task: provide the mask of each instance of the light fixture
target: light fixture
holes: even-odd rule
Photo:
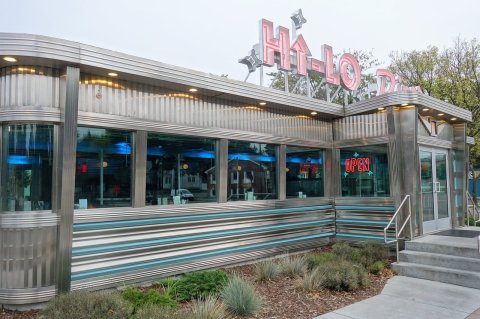
[[[423,108],[422,111],[429,111],[429,108]]]
[[[445,114],[443,113],[439,113],[438,116],[443,116]]]
[[[309,114],[313,115],[317,115],[318,113],[314,111],[313,111]]]
[[[457,120],[458,119],[454,117],[450,119],[452,120],[453,121]]]
[[[259,105],[264,106],[268,103],[265,102],[259,102]]]
[[[380,111],[385,110],[385,107],[380,107],[376,109]]]
[[[110,72],[109,71],[108,76],[115,77],[119,76],[118,75],[118,74],[114,72]]]
[[[189,91],[190,92],[194,93],[198,91],[198,89],[196,88],[190,88]]]
[[[17,59],[13,57],[7,57],[9,56],[3,58],[3,60],[7,62],[17,62]]]
[[[400,105],[402,106],[408,106],[408,103],[404,103],[402,104]]]

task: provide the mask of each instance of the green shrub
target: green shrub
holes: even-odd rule
[[[226,307],[229,312],[235,315],[246,316],[251,315],[255,313],[260,309],[262,302],[260,298],[256,292],[254,286],[247,281],[236,275],[235,274],[228,282],[221,292],[221,296],[224,302]]]
[[[342,290],[347,291],[356,289],[360,287],[368,285],[369,281],[368,274],[364,267],[361,265],[356,264],[351,261],[343,259],[328,262],[320,265],[315,269],[317,277],[315,279],[320,287],[336,290]]]
[[[385,244],[369,242],[361,246],[360,252],[363,258],[364,266],[368,267],[379,261],[383,262],[385,264],[387,263],[389,256],[389,249]]]
[[[319,265],[333,260],[338,257],[336,255],[330,252],[327,252],[323,253],[308,253],[304,256],[307,267],[308,270],[312,270],[315,268]]]
[[[187,301],[193,299],[204,298],[209,295],[218,293],[228,280],[227,274],[223,271],[208,271],[204,272],[197,272],[187,273],[175,282],[175,292],[177,300],[182,301]]]
[[[143,306],[137,310],[135,314],[130,318],[135,319],[184,319],[192,317],[190,314],[174,309],[170,308],[166,308],[159,305],[149,304]]]
[[[348,260],[354,262],[359,262],[363,264],[361,252],[359,249],[351,246],[347,243],[343,242],[339,243],[337,243],[332,246],[332,252],[337,256],[342,259]]]
[[[121,296],[115,293],[95,292],[74,292],[66,294],[60,295],[48,303],[46,308],[40,314],[39,318],[46,319],[102,319],[106,318],[117,319],[129,318],[132,312],[132,308],[130,304],[123,300]]]
[[[302,288],[308,291],[317,291],[321,289],[322,287],[323,280],[323,276],[320,272],[319,268],[315,268],[307,272],[303,277],[301,283]]]
[[[264,261],[260,262],[255,265],[256,277],[259,281],[269,280],[276,276],[280,273],[280,267],[274,262],[270,260],[268,261]]]
[[[385,263],[382,261],[376,261],[368,266],[367,269],[370,273],[375,275],[379,275],[384,272],[383,271],[385,267]]]
[[[204,299],[194,300],[191,307],[191,314],[190,319],[226,319],[226,308],[224,304],[217,298],[212,296],[208,296]]]
[[[166,294],[161,294],[157,291],[153,289],[149,289],[146,293],[140,290],[135,288],[126,288],[122,293],[123,298],[128,301],[133,305],[135,310],[136,310],[144,305],[153,304],[161,306],[165,308],[177,308],[177,302],[170,296]]]
[[[281,270],[283,274],[289,276],[289,277],[302,276],[305,272],[307,267],[305,258],[303,257],[296,257],[288,256],[284,258],[283,259],[281,263]]]

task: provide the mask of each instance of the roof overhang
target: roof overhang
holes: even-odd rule
[[[196,87],[203,96],[213,96],[235,102],[256,105],[261,101],[267,102],[267,109],[296,113],[300,115],[308,115],[313,111],[318,112],[319,116],[332,118],[344,116],[344,110],[343,106],[304,96],[291,94],[274,89],[210,74],[200,72],[155,61],[71,41],[38,35],[9,33],[0,33],[0,56],[14,56],[19,59],[16,65],[32,65],[59,68],[70,66],[78,66],[82,72],[103,76],[110,72],[115,72],[120,75],[116,79],[153,85],[182,92],[187,92],[189,88]],[[13,65],[0,59],[0,67]]]
[[[394,92],[378,96],[358,102],[348,105],[345,109],[345,116],[353,115],[375,111],[379,108],[391,106],[413,105],[426,107],[439,113],[444,113],[446,118],[457,118],[457,120],[467,122],[472,122],[472,115],[470,111],[421,93],[413,92]]]

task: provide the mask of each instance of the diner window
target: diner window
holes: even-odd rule
[[[323,151],[318,149],[310,148],[287,146],[286,151],[286,198],[295,198],[318,197],[324,196],[324,180],[323,157]]]
[[[79,127],[77,130],[77,147],[75,189],[75,208],[80,209],[110,207],[127,207],[131,206],[131,174],[132,162],[131,133],[125,131],[97,128]]]
[[[216,201],[216,196],[215,189],[216,185],[215,174],[215,140],[206,138],[178,136],[154,133],[149,133],[147,143],[146,189],[146,205],[153,205],[182,204],[196,202],[212,202]]]
[[[276,184],[276,145],[239,141],[229,141],[228,148],[228,201],[246,200],[277,199]]]
[[[52,178],[53,156],[53,125],[27,124],[17,124],[3,127],[3,133],[5,145],[5,149],[1,150],[4,156],[6,171],[4,174],[5,180],[1,192],[2,196],[1,201],[2,210],[7,211],[29,211],[48,210],[52,209]]]
[[[381,197],[390,196],[388,161],[387,148],[386,144],[378,146],[371,146],[343,149],[340,151],[341,179],[341,190],[342,196],[375,197]]]

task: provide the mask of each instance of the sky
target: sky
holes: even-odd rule
[[[56,37],[92,45],[195,70],[218,75],[225,74],[232,79],[243,80],[248,72],[246,66],[238,63],[238,59],[246,55],[259,38],[259,20],[263,18],[291,29],[290,14],[301,8],[307,21],[299,32],[303,35],[314,57],[321,59],[321,45],[326,44],[332,46],[335,54],[350,50],[373,51],[374,56],[382,62],[382,66],[388,66],[390,51],[422,50],[433,44],[441,49],[451,45],[455,38],[459,36],[465,39],[480,38],[480,0],[406,0],[400,1],[378,0],[346,0],[342,1],[286,0],[176,0],[172,1],[122,0],[17,0],[3,1],[0,23],[0,32],[29,33]],[[249,78],[249,82],[257,81],[256,74]]]

